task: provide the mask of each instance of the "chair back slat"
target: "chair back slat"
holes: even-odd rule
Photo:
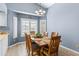
[[[32,51],[32,43],[31,36],[29,35],[27,35],[29,46],[30,51]]]
[[[52,37],[58,36],[58,32],[52,32],[51,34],[51,38]]]
[[[25,37],[26,47],[27,49],[28,45],[27,33],[25,33]]]
[[[30,55],[30,49],[29,45],[28,36],[26,32],[25,35],[26,47],[28,55]]]
[[[49,52],[49,55],[52,50],[58,51],[59,46],[60,42],[61,36],[54,36],[56,37],[52,37],[50,41],[49,50],[48,54]]]
[[[35,35],[35,31],[30,31],[31,36],[32,35]]]
[[[31,52],[30,55],[34,56],[33,55],[35,55],[34,52],[37,52],[37,51],[39,48],[35,49],[37,46],[35,46],[36,44],[32,42],[32,40],[30,35],[27,35],[28,43],[29,44],[29,51]],[[34,48],[35,47],[35,48]]]
[[[48,32],[44,32],[43,35],[44,37],[48,37]]]

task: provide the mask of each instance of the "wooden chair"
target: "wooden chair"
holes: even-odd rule
[[[31,36],[32,35],[35,35],[35,31],[30,31]]]
[[[46,32],[44,32],[43,35],[44,37],[48,37],[48,33]]]
[[[28,41],[27,34],[26,32],[25,34],[25,38],[26,46],[28,57],[30,54],[30,50]]]
[[[36,36],[35,35],[35,31],[30,31],[31,38],[32,37]]]
[[[56,37],[52,37],[50,40],[50,44],[48,44],[48,47],[45,47],[41,48],[41,54],[43,54],[47,56],[52,56],[53,55],[57,56],[58,54],[58,50],[60,42],[60,40],[61,36],[54,36]]]
[[[34,56],[35,55],[39,55],[39,50],[40,52],[39,47],[37,44],[32,44],[31,36],[29,35],[27,35],[29,45],[30,51],[30,55]],[[35,54],[34,55],[34,53],[35,53]]]
[[[58,32],[52,32],[51,34],[51,38],[52,37],[58,36]]]

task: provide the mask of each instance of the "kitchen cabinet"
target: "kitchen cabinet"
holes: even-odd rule
[[[7,26],[7,9],[6,4],[2,3],[0,3],[0,26]]]
[[[8,47],[8,33],[3,33],[1,34],[0,32],[0,56],[4,56],[6,54]]]

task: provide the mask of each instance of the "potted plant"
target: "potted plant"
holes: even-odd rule
[[[36,34],[37,39],[38,38],[42,38],[42,34],[39,32],[37,33]]]

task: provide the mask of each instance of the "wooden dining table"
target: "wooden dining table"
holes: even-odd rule
[[[33,38],[35,37],[31,38],[33,42],[35,42],[38,46],[42,47],[41,46],[49,45],[50,43],[50,38],[49,37],[37,38]],[[62,42],[61,39],[60,42]]]
[[[33,42],[35,42],[40,48],[39,47],[40,51],[38,52],[41,52],[41,48],[45,46],[49,45],[50,41],[50,38],[46,37],[42,37],[44,38],[31,38]],[[41,53],[38,54],[41,56]]]
[[[31,38],[33,42],[34,42],[39,46],[41,47],[42,46],[48,45],[50,42],[50,38],[46,37],[42,37],[44,38]]]
[[[39,53],[40,51],[39,55],[41,56],[42,55],[41,52],[42,48],[46,46],[49,46],[50,44],[51,38],[47,37],[42,37],[44,38],[31,38],[33,42],[35,42],[40,48],[38,49],[40,49]],[[60,40],[60,42],[61,42],[61,41]]]

